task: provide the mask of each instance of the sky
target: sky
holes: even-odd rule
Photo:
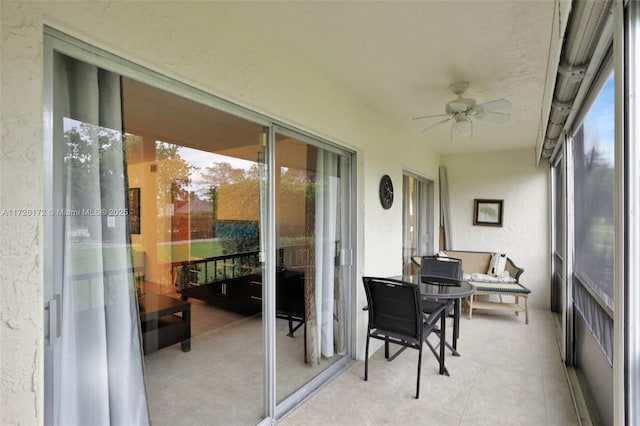
[[[585,152],[589,152],[594,145],[613,169],[614,163],[615,131],[614,128],[615,121],[614,114],[615,110],[614,101],[614,76],[612,72],[583,122],[585,139]]]
[[[225,162],[230,164],[235,168],[249,169],[255,163],[250,161],[222,155],[186,147],[180,147],[179,151],[178,151],[181,158],[190,164],[202,170],[216,163]],[[197,171],[191,173],[190,180],[192,184],[188,187],[192,191],[197,191],[200,187],[195,183],[200,181],[201,173]]]

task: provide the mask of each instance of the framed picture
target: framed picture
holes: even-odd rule
[[[129,204],[128,209],[130,225],[131,234],[140,234],[140,188],[129,188]]]
[[[474,199],[474,218],[473,225],[492,226],[503,226],[503,200],[483,199]]]

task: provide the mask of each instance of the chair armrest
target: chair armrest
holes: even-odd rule
[[[428,314],[423,313],[425,323],[429,325],[435,324],[441,317],[441,316],[445,314],[447,304],[446,302],[439,305],[436,309],[432,309],[430,313]]]

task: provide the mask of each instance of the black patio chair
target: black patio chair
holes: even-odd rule
[[[443,285],[459,285],[463,279],[462,260],[457,258],[449,257],[443,257],[436,255],[431,256],[416,256],[412,257],[412,261],[420,267],[420,275],[425,282]],[[453,319],[454,323],[453,332],[453,345],[446,343],[446,345],[451,351],[453,355],[458,356],[460,355],[457,349],[457,341],[459,334],[460,301],[456,301],[451,307],[447,313],[448,317]],[[439,308],[440,302],[423,300],[424,313],[429,313],[434,309]]]
[[[441,285],[451,284],[455,285],[460,283],[463,279],[462,260],[457,258],[447,257],[440,257],[436,255],[432,256],[422,256],[420,259],[420,275],[428,280]]]
[[[391,361],[407,348],[418,349],[416,398],[419,398],[421,365],[423,343],[428,344],[435,356],[436,354],[427,338],[437,327],[438,320],[444,322],[445,304],[428,315],[424,314],[419,286],[401,281],[385,278],[363,277],[368,306],[364,308],[368,311],[368,328],[366,345],[364,381],[368,380],[368,362],[370,337],[385,341],[385,358]],[[402,346],[393,355],[389,356],[389,346],[390,342]],[[444,357],[437,358],[440,364],[441,372],[444,367]],[[441,345],[444,336],[441,335]]]

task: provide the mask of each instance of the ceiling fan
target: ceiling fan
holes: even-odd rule
[[[415,120],[440,117],[448,117],[443,120],[437,122],[422,130],[423,133],[445,122],[453,121],[451,129],[451,137],[456,136],[471,136],[473,128],[473,120],[476,119],[484,120],[496,123],[504,123],[508,121],[510,117],[510,113],[501,111],[510,109],[512,105],[508,100],[502,99],[498,99],[477,104],[475,99],[467,98],[463,98],[462,95],[468,88],[470,82],[462,81],[453,83],[448,87],[453,93],[457,95],[457,99],[452,100],[446,103],[445,108],[445,114],[438,114],[415,117],[413,119]]]

